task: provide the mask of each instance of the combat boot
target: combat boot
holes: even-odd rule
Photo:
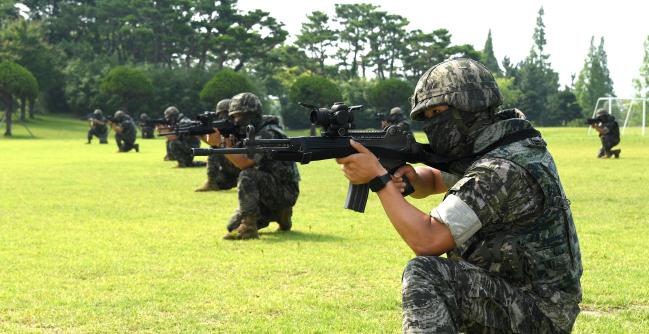
[[[291,207],[280,210],[278,220],[279,227],[279,231],[290,231],[292,227],[292,223],[291,219],[292,215],[292,207]]]
[[[615,159],[618,159],[620,155],[621,151],[621,149],[615,149],[617,150],[612,150],[611,152],[614,156]]]
[[[139,144],[134,144],[134,147],[135,151],[139,153]]]
[[[254,215],[249,215],[241,217],[240,225],[235,229],[226,234],[222,239],[229,240],[238,240],[257,239],[259,238],[259,234],[257,230],[257,217]]]
[[[195,192],[202,192],[213,191],[217,191],[221,190],[217,185],[216,183],[210,180],[207,180],[202,186],[196,189],[195,188]]]

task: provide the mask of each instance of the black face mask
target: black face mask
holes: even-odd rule
[[[473,144],[466,135],[464,135],[453,118],[453,107],[438,115],[430,119],[424,121],[423,131],[426,133],[432,151],[437,154],[451,158],[459,158],[471,154]]]

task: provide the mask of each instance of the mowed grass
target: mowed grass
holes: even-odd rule
[[[403,267],[413,256],[386,218],[375,196],[371,195],[365,215],[342,209],[348,184],[333,161],[316,162],[301,166],[301,193],[293,215],[294,227],[290,233],[275,232],[276,223],[264,230],[260,241],[230,242],[221,240],[226,224],[237,203],[236,190],[198,194],[192,191],[206,180],[206,168],[176,169],[173,162],[163,162],[164,140],[139,140],[141,153],[117,153],[111,132],[110,145],[85,144],[86,123],[76,120],[49,116],[27,123],[36,138],[32,139],[20,124],[15,124],[13,139],[0,138],[0,332],[19,333],[46,332],[119,332],[328,333],[332,332],[397,333],[401,330],[400,280]],[[649,253],[647,247],[649,236],[649,137],[641,137],[639,129],[630,129],[622,139],[622,159],[596,160],[599,140],[582,128],[541,129],[557,162],[564,186],[570,199],[580,239],[584,266],[582,310],[574,331],[578,333],[640,333],[649,331]],[[442,201],[442,195],[412,202],[426,212]]]

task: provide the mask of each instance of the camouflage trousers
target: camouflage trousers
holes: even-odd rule
[[[144,139],[152,139],[155,137],[154,132],[154,127],[143,126],[142,128],[141,126],[141,137]]]
[[[128,136],[124,136],[120,133],[116,133],[115,138],[118,148],[120,152],[127,152],[135,148],[135,142],[136,138],[133,136],[134,137]]]
[[[240,172],[238,183],[238,191],[239,207],[235,212],[230,221],[229,226],[237,226],[243,217],[256,217],[259,228],[267,226],[269,221],[277,221],[282,210],[289,208],[295,205],[299,194],[299,186],[298,182],[279,183],[270,173],[254,168],[248,168]]]
[[[600,137],[600,138],[602,145],[599,152],[598,153],[598,157],[602,157],[604,156],[609,157],[613,154],[612,152],[612,148],[617,145],[618,145],[620,141],[619,138],[614,138],[616,137],[610,136],[605,135]]]
[[[240,170],[223,155],[209,155],[207,162],[207,170],[208,182],[215,185],[220,189],[225,190],[230,189],[236,186],[239,176]]]
[[[104,127],[95,126],[97,127],[91,127],[87,133],[87,137],[88,143],[90,143],[93,137],[94,136],[95,136],[99,139],[100,143],[107,143],[107,139],[108,133],[107,129],[104,125]]]
[[[489,274],[483,269],[464,261],[454,261],[443,258],[421,256],[410,261],[404,271],[402,281],[403,333],[562,333],[541,311],[534,298],[530,294],[512,286],[503,279]]]
[[[189,139],[178,139],[170,141],[169,146],[169,151],[174,160],[178,160],[178,167],[194,167],[194,157],[191,153],[191,149],[200,147],[200,141],[197,139],[191,138]]]

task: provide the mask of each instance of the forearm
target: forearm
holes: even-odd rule
[[[432,168],[428,166],[416,166],[415,170],[418,176],[416,183],[412,185],[415,190],[410,196],[414,198],[424,198],[430,195],[442,193],[447,191],[447,187],[444,183],[443,179],[439,170]]]
[[[255,165],[255,161],[251,159],[247,158],[248,157],[244,154],[227,154],[224,156],[238,168],[241,170],[247,169]]]
[[[428,256],[432,255],[437,256],[445,253],[455,247],[450,231],[446,226],[438,222],[406,201],[402,196],[400,192],[393,182],[389,182],[386,186],[377,193],[384,209],[392,224],[405,242],[418,256]]]

